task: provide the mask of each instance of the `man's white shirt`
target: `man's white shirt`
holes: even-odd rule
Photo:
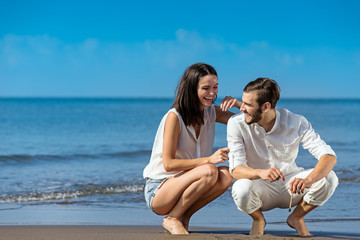
[[[276,167],[285,175],[304,170],[296,165],[295,160],[297,157],[300,143],[306,149],[318,160],[322,156],[327,154],[336,156],[331,147],[325,143],[315,131],[305,117],[292,113],[286,109],[276,108],[276,121],[271,131],[267,132],[257,122],[249,125],[245,122],[245,114],[239,113],[230,118],[227,125],[227,139],[230,150],[229,155],[229,163],[230,173],[232,173],[233,169],[240,165],[247,166],[258,169],[267,169],[272,167]]]

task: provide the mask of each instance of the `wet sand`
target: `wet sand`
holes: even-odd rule
[[[162,227],[158,226],[72,226],[42,226],[0,226],[0,239],[13,240],[46,240],[50,239],[63,240],[97,240],[102,239],[111,240],[120,239],[124,240],[131,239],[157,240],[174,239],[194,239],[205,240],[212,239],[216,240],[229,239],[263,239],[267,240],[280,239],[303,239],[297,236],[295,232],[281,231],[265,231],[265,235],[261,237],[253,237],[248,235],[248,230],[238,229],[194,228],[190,229],[190,235],[171,235],[165,231]],[[355,235],[343,233],[329,232],[312,232],[315,236],[305,239],[316,239],[320,240],[325,239],[360,239],[360,235]]]

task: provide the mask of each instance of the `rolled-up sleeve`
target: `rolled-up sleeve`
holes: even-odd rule
[[[336,156],[336,155],[332,148],[323,141],[320,137],[314,130],[309,122],[303,117],[301,119],[301,125],[300,129],[302,132],[302,136],[301,141],[304,149],[307,149],[315,158],[319,160],[321,156],[326,155],[331,155]]]
[[[241,132],[240,126],[238,123],[237,115],[236,115],[229,119],[227,126],[227,136],[228,146],[230,150],[229,155],[229,168],[231,174],[233,170],[233,169],[240,165],[247,166],[246,152],[245,150],[244,139]]]

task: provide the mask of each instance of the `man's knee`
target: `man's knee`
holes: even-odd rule
[[[334,171],[330,171],[330,173],[325,177],[326,181],[326,183],[324,184],[326,184],[325,188],[326,188],[325,190],[330,192],[333,193],[338,185],[338,178]]]
[[[322,205],[331,197],[335,190],[338,184],[338,178],[333,170],[327,176],[317,182],[311,187],[309,192],[304,196],[304,200],[309,204],[320,206]]]
[[[321,185],[323,186],[318,190],[320,191],[329,193],[331,195],[335,190],[338,184],[338,178],[335,173],[334,171],[330,171],[330,173],[325,177],[321,180],[319,182],[320,186]],[[323,181],[322,183],[320,182]]]
[[[233,184],[232,189],[232,196],[236,205],[238,209],[248,214],[261,207],[261,202],[255,191],[256,190],[255,183],[253,180],[245,179],[239,179]]]

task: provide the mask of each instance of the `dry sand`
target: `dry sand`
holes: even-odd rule
[[[267,231],[265,235],[261,237],[252,237],[248,235],[248,230],[224,229],[202,228],[194,228],[190,229],[190,235],[171,235],[165,231],[162,227],[158,226],[0,226],[0,240],[46,240],[50,239],[59,240],[115,240],[139,239],[141,240],[186,239],[213,240],[230,239],[263,239],[267,240],[284,239],[303,239],[295,235],[295,232]],[[316,232],[314,237],[305,239],[360,239],[360,236],[352,235],[322,232]]]

